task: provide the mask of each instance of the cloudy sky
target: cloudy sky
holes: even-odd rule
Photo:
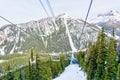
[[[12,22],[15,23],[20,23],[27,22],[33,20],[39,20],[39,19],[47,17],[47,16],[44,11],[39,1],[40,0],[0,0],[0,16],[2,16],[6,18]],[[66,13],[74,17],[80,18],[84,19],[86,15],[87,10],[90,2],[90,0],[49,0],[53,9],[55,15],[60,15],[58,14]],[[90,15],[89,13],[89,18],[88,18],[89,20],[96,17],[97,15],[101,13],[105,13],[111,10],[115,10],[120,11],[120,0],[93,0],[93,4],[91,8]],[[42,0],[50,15],[52,14],[50,12],[47,5],[46,4],[46,0]],[[1,19],[0,20],[0,26],[5,25],[3,24],[8,24],[8,23]]]

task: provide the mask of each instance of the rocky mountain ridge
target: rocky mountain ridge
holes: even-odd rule
[[[83,49],[87,47],[88,42],[92,41],[92,42],[96,41],[97,36],[98,32],[100,29],[97,27],[88,23],[87,23],[82,36],[80,40],[80,36],[81,32],[84,22],[84,21],[80,19],[76,19],[69,16],[65,14],[63,14],[54,18],[50,17],[51,18],[46,18],[36,21],[30,21],[30,22],[13,25],[6,25],[1,27],[0,30],[0,54],[3,55],[7,53],[13,53],[17,52],[24,53],[28,52],[31,48],[33,48],[38,51],[47,53],[58,52],[63,52],[72,51],[71,46],[72,45],[77,50]],[[73,45],[69,43],[71,43],[72,40]],[[72,38],[69,38],[70,37]]]
[[[101,27],[105,27],[104,28],[106,32],[111,34],[113,28],[114,26],[116,36],[117,36],[119,40],[120,38],[120,12],[119,12],[115,10],[112,10],[108,12],[103,14],[100,14],[95,18],[91,20],[90,21],[91,24],[97,25]]]

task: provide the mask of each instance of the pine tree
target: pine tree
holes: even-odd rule
[[[31,58],[30,56],[29,67],[29,78],[30,80],[34,80],[35,78],[35,66],[33,54],[33,49],[31,49],[31,54],[30,52],[31,56],[30,54]]]
[[[114,46],[116,52],[117,45],[117,41],[115,39],[115,30],[113,26],[113,29],[112,34],[114,41],[113,39],[114,42]]]
[[[120,64],[119,62],[118,67],[117,73],[116,80],[120,80]]]
[[[30,57],[31,61],[34,61],[33,54],[33,49],[31,49],[31,54],[30,52],[31,55],[31,59]]]
[[[51,66],[52,76],[54,79],[57,75],[58,77],[58,73],[59,75],[62,71],[62,68],[59,62],[52,62],[50,68]]]
[[[29,69],[29,75],[28,79],[31,80],[32,80],[31,74],[32,76],[32,70],[30,60],[29,62],[29,67],[28,65]]]
[[[64,57],[66,56],[61,54],[60,57],[60,62],[62,70],[64,70],[65,64]]]
[[[25,67],[22,68],[15,72],[15,73],[19,72],[19,75],[17,80],[25,80],[26,79],[25,72]],[[15,78],[15,80],[16,80],[16,79]]]
[[[22,75],[21,69],[20,68],[19,80],[23,80]]]
[[[114,38],[111,38],[110,41],[109,45],[108,52],[106,59],[106,73],[105,80],[116,80],[116,52],[114,44],[115,44],[114,41],[115,43]]]
[[[87,80],[93,80],[95,76],[95,74],[97,67],[96,59],[97,55],[95,51],[96,47],[95,49],[95,45],[92,45],[92,43],[89,43],[88,48],[89,46],[89,50],[88,50],[90,54],[88,62],[88,63],[87,67],[88,65],[87,70]]]
[[[98,36],[98,43],[100,44],[97,45],[98,47],[97,55],[98,53],[97,58],[97,65],[96,76],[96,80],[104,80],[105,74],[104,76],[105,72],[105,63],[107,51],[107,48],[106,43],[107,45],[106,40],[106,36],[104,32],[104,28],[102,28],[102,30]]]
[[[42,76],[41,75],[41,71],[40,73],[41,67],[41,61],[39,56],[37,52],[36,57],[36,80],[40,80]]]
[[[7,74],[7,80],[14,80],[14,76],[13,72],[10,71],[10,65],[8,65],[8,70],[9,72]]]
[[[30,64],[30,60],[28,63],[28,67],[27,65],[24,70],[25,74],[25,80],[30,80],[30,70],[31,72],[30,67],[31,67]]]
[[[46,72],[48,76],[48,80],[52,80],[52,72],[50,64],[51,66],[51,60],[50,60],[47,62],[47,66],[45,67],[47,67]]]
[[[117,62],[119,65],[120,61],[120,53],[118,51],[117,55],[118,59]]]
[[[43,75],[41,80],[52,80],[52,74],[51,69],[48,62],[44,64],[42,73]]]
[[[86,59],[85,61],[85,56],[86,52],[80,51],[81,52],[77,53],[77,59],[80,66],[83,71],[84,69],[85,73],[87,71],[86,67],[87,63],[88,60]],[[84,64],[84,62],[85,62],[85,63]]]

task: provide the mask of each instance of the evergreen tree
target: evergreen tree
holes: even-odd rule
[[[23,71],[25,70],[24,67],[20,69],[19,72],[19,79],[17,80],[25,80],[25,75]]]
[[[62,72],[62,68],[60,64],[60,62],[52,62],[50,68],[51,66],[52,76],[54,78],[58,76],[58,74],[60,74]]]
[[[88,59],[89,57],[88,62],[87,75],[87,80],[92,80],[93,76],[93,71],[92,66],[93,68],[93,61],[92,63],[93,58],[92,45],[92,43],[89,43],[87,53],[89,55]]]
[[[98,36],[98,43],[100,44],[97,45],[98,47],[97,55],[98,53],[97,58],[97,65],[96,76],[96,80],[104,80],[105,74],[104,76],[105,72],[105,63],[107,51],[107,47],[106,43],[107,45],[106,40],[106,36],[104,32],[104,28],[102,28],[102,30],[100,34]]]
[[[120,64],[118,64],[118,68],[117,73],[116,80],[120,80]]]
[[[64,57],[66,56],[61,54],[60,57],[60,62],[62,70],[64,70],[65,64],[65,62]]]
[[[40,73],[41,67],[41,61],[39,56],[37,52],[36,57],[36,80],[40,80],[42,76],[41,75],[41,71]]]
[[[93,80],[95,76],[95,73],[97,68],[96,59],[95,47],[96,46],[91,44],[93,43],[89,43],[88,48],[89,46],[89,50],[88,50],[90,54],[88,62],[88,63],[87,67],[88,65],[87,70],[87,80]]]
[[[30,80],[30,70],[31,72],[30,68],[31,66],[30,65],[30,61],[27,63],[29,63],[27,67],[26,65],[24,72],[25,70],[25,80]]]
[[[8,80],[14,80],[14,77],[11,71],[10,73],[9,71],[8,75],[8,77],[9,75]]]
[[[28,80],[32,80],[31,74],[32,76],[32,70],[30,60],[29,63],[29,75]]]
[[[31,55],[31,59],[30,57],[31,61],[34,61],[33,54],[33,49],[31,49],[31,54],[30,52]]]
[[[8,70],[9,72],[7,74],[7,80],[14,80],[14,76],[13,72],[10,71],[10,65],[8,65]]]
[[[46,68],[47,78],[48,76],[47,80],[52,80],[52,71],[50,66],[51,64],[51,60],[47,62],[47,65],[49,66],[46,66],[47,70]]]
[[[118,52],[117,55],[118,58],[117,62],[119,65],[120,61],[120,52]]]
[[[33,55],[33,49],[31,49],[31,54],[30,52],[31,56],[30,54],[31,58],[30,56],[29,67],[29,80],[34,80],[35,78],[35,65]]]
[[[22,75],[21,68],[20,71],[19,80],[23,80]]]
[[[106,73],[105,80],[116,80],[116,53],[114,43],[115,45],[114,40],[114,38],[111,38],[110,41],[109,45],[108,52],[106,59]]]
[[[114,48],[116,52],[117,45],[117,41],[115,39],[115,30],[113,26],[113,29],[112,34],[114,41],[113,39],[114,43]]]
[[[77,53],[77,59],[79,64],[83,71],[84,69],[85,73],[87,71],[86,67],[87,63],[88,60],[86,59],[85,61],[85,54],[86,52],[81,51]]]
[[[45,63],[43,68],[42,75],[43,73],[42,78],[41,80],[52,80],[52,74],[51,69],[49,65],[49,63]]]

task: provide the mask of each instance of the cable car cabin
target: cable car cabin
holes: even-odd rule
[[[60,61],[60,55],[55,53],[52,53],[51,56],[51,60],[57,62],[55,61]]]

